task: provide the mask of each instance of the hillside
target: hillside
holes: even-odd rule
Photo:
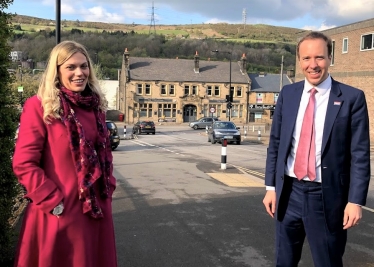
[[[168,38],[181,37],[195,39],[201,39],[210,38],[228,40],[238,42],[253,42],[296,43],[296,34],[302,31],[301,29],[292,28],[258,24],[254,25],[232,24],[221,23],[215,24],[199,24],[177,25],[155,25],[153,28],[148,25],[110,23],[78,21],[80,20],[73,21],[61,20],[62,31],[70,31],[74,28],[87,32],[98,32],[107,31],[112,32],[117,31],[143,33],[149,34],[150,33],[162,34]],[[54,30],[55,26],[55,21],[51,20],[21,15],[15,15],[12,22],[16,29],[16,32],[37,32],[41,30]]]

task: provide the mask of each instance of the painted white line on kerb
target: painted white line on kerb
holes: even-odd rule
[[[366,210],[374,213],[374,209],[373,209],[363,206],[362,208]]]

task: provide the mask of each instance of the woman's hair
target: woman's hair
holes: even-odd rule
[[[97,94],[100,100],[99,108],[104,112],[107,110],[107,102],[100,88],[99,82],[93,69],[90,58],[87,51],[84,46],[74,41],[63,41],[55,46],[52,50],[49,57],[46,69],[42,77],[37,94],[37,95],[40,100],[44,111],[43,118],[44,122],[49,122],[53,118],[60,118],[60,106],[59,91],[60,83],[58,75],[58,68],[67,61],[70,57],[76,53],[81,53],[86,57],[89,69],[88,83],[87,86],[96,94]]]

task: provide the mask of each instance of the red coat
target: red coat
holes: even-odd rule
[[[43,122],[43,112],[40,100],[35,96],[26,101],[21,118],[20,128],[13,161],[13,169],[21,184],[25,186],[27,193],[26,197],[31,200],[26,209],[23,220],[15,262],[15,266],[34,267],[112,267],[117,266],[115,242],[111,203],[112,199],[112,194],[115,188],[115,178],[111,175],[111,193],[109,198],[101,200],[98,193],[99,203],[103,211],[104,218],[98,220],[82,213],[82,204],[78,198],[78,189],[77,178],[68,139],[66,128],[61,120],[53,120],[50,125]],[[83,126],[87,140],[95,140],[97,136],[97,129],[93,112],[74,107],[75,113]],[[64,207],[63,213],[59,218],[51,214],[51,210],[63,199]]]

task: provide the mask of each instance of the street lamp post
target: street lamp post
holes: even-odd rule
[[[224,53],[229,54],[229,58],[230,62],[229,67],[229,100],[227,104],[227,109],[229,114],[228,116],[230,122],[231,115],[231,111],[233,99],[233,91],[231,87],[231,82],[232,66],[231,61],[232,63],[232,55],[231,51],[220,51],[216,49],[217,50],[212,50],[212,52],[217,53]]]

